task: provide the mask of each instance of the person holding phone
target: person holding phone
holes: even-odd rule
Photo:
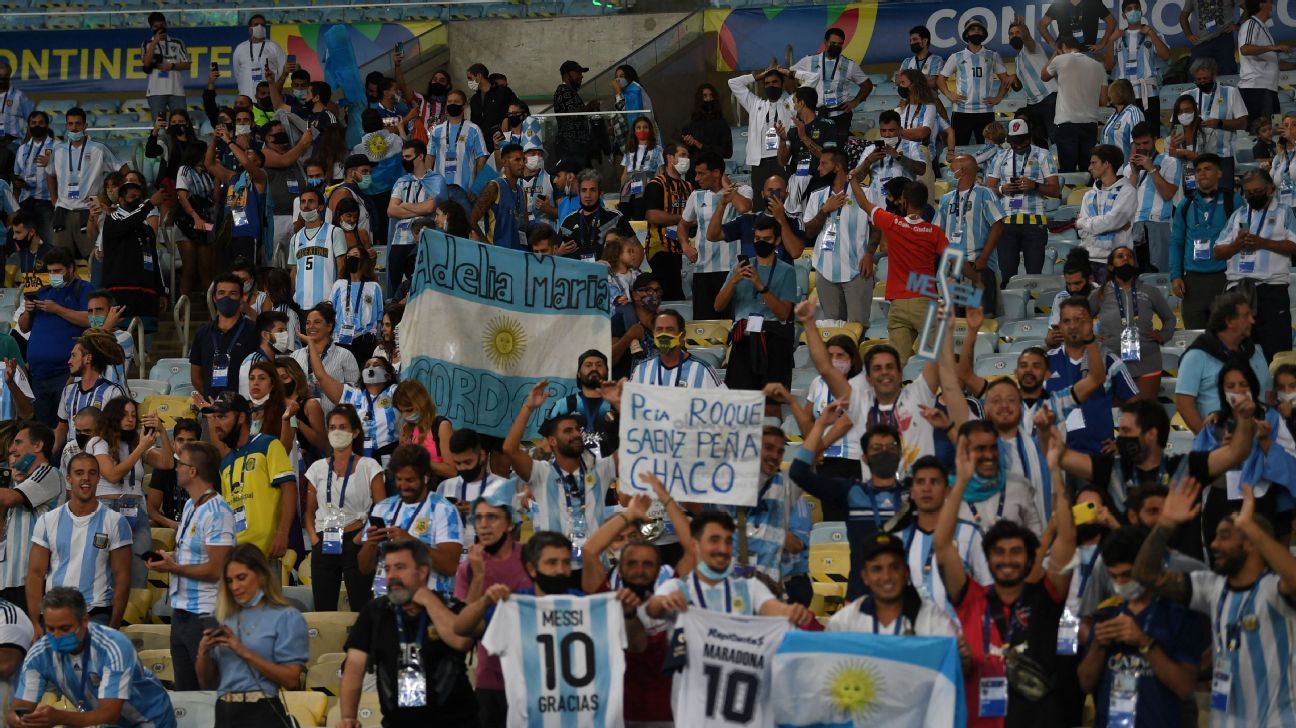
[[[166,111],[179,112],[186,108],[184,84],[185,74],[193,65],[184,41],[169,36],[165,16],[160,12],[151,12],[147,19],[151,35],[142,45],[141,57],[143,70],[148,74],[146,95],[151,112],[155,118],[163,116]]]
[[[272,576],[270,563],[254,544],[240,544],[229,553],[223,564],[217,603],[217,618],[221,621],[204,629],[198,648],[197,673],[202,686],[217,691],[216,724],[225,728],[274,728],[293,725],[278,695],[279,688],[297,690],[309,658],[307,625],[302,614],[283,597],[277,576]]]
[[[8,460],[13,486],[9,488],[0,488],[0,506],[3,510],[3,538],[0,542],[0,554],[4,554],[0,566],[0,598],[18,605],[25,605],[25,588],[30,554],[29,543],[37,519],[59,503],[66,487],[62,472],[51,462],[55,441],[54,431],[38,422],[28,422],[14,436],[8,449]]]
[[[41,611],[46,592],[61,587],[72,587],[82,594],[91,621],[116,628],[120,626],[129,596],[132,553],[132,527],[121,514],[99,501],[97,495],[100,479],[99,461],[92,455],[80,452],[69,463],[69,501],[39,517],[31,535],[31,539],[25,603],[37,637],[41,635]]]

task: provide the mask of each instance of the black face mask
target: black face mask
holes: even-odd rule
[[[11,79],[0,79],[0,90],[6,90],[10,87]]]
[[[358,272],[360,268],[360,258],[353,256],[347,256],[345,262],[345,271],[349,274]]]
[[[546,595],[563,595],[567,594],[570,588],[571,580],[570,576],[559,575],[551,576],[542,574],[538,572],[532,578],[533,583]]]
[[[577,90],[581,87],[582,83],[582,79],[574,79],[569,82],[569,84],[572,88]]]
[[[522,116],[518,114],[511,114],[507,117],[508,119],[509,127],[513,129],[520,127],[522,120]]]
[[[434,97],[440,97],[445,95],[448,91],[448,89],[445,85],[437,83],[432,83],[427,86],[428,95]]]
[[[462,470],[457,470],[458,475],[467,483],[474,482],[479,479],[482,469],[482,465],[479,463],[478,465],[470,469]]]
[[[121,441],[128,444],[132,444],[138,441],[139,437],[139,432],[136,430],[123,430],[120,437]]]
[[[782,87],[766,86],[764,89],[764,93],[767,100],[772,101],[776,101],[782,96],[783,92]]]
[[[908,99],[912,90],[908,87],[897,87],[897,92],[898,96],[902,99]]]
[[[622,585],[628,589],[642,600],[646,600],[653,594],[655,590],[652,584],[640,586],[628,583],[623,580]]]
[[[715,110],[715,101],[702,101],[700,107],[702,111],[709,113]]]
[[[273,111],[273,103],[271,98],[267,97],[266,98],[257,100],[256,105],[259,108],[265,111]]]
[[[922,45],[919,43],[910,43],[909,47],[912,53],[915,55],[919,54],[923,49]]]
[[[484,550],[491,555],[496,555],[502,548],[508,539],[508,534],[506,532],[492,544],[483,544]]]
[[[458,117],[462,115],[464,108],[463,104],[447,104],[446,109],[447,114],[451,117]]]
[[[825,55],[829,58],[834,59],[840,56],[842,50],[840,46],[834,44],[832,45],[828,45],[825,50]]]
[[[79,448],[83,451],[88,443],[92,436],[88,434],[77,433],[74,437]]]
[[[409,173],[413,173],[415,165],[414,160],[408,160],[402,159],[401,165],[405,172]]]
[[[1258,194],[1254,195],[1246,195],[1246,200],[1249,206],[1254,210],[1261,210],[1266,208],[1269,203],[1269,197],[1265,194]]]
[[[295,381],[291,381],[285,384],[282,384],[283,390],[286,395],[292,395],[295,390]]]
[[[1096,538],[1104,536],[1109,529],[1104,525],[1096,523],[1086,523],[1076,527],[1076,538],[1079,543],[1086,543]]]
[[[978,32],[976,33],[964,33],[963,38],[968,45],[982,45],[988,37],[983,33]]]
[[[1122,460],[1128,465],[1132,465],[1140,459],[1143,453],[1142,445],[1139,437],[1131,436],[1116,436],[1116,445],[1118,453]]]
[[[1214,90],[1215,86],[1215,81],[1210,81],[1208,82],[1196,82],[1195,85],[1202,93],[1210,93]]]
[[[867,462],[872,478],[895,478],[900,462],[900,453],[890,450],[885,450],[868,456]]]
[[[775,252],[777,245],[776,243],[756,240],[753,244],[757,256],[762,258],[770,256]]]
[[[598,203],[597,202],[593,204],[587,205],[581,202],[581,209],[587,212],[591,212],[595,211],[598,207]]]
[[[36,126],[30,128],[30,134],[35,139],[44,139],[48,134],[48,128],[44,126]]]
[[[289,135],[285,132],[278,132],[270,136],[270,141],[277,145],[289,145]]]
[[[1123,281],[1129,281],[1134,279],[1138,273],[1138,267],[1132,264],[1125,264],[1113,268],[1112,272],[1115,277]]]
[[[1020,51],[1024,46],[1024,40],[1019,37],[1014,37],[1009,40],[1009,45],[1014,49]]]

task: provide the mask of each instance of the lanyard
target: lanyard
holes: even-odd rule
[[[458,144],[460,139],[465,122],[454,125],[455,131],[454,139],[449,141],[446,156],[447,159],[457,159]],[[450,133],[451,123],[448,119],[445,123],[446,129],[445,133],[448,139]]]
[[[263,57],[265,49],[266,41],[262,40],[258,45],[260,46],[259,52],[254,58],[252,51],[253,42],[249,42],[249,58],[251,62],[255,63]]]
[[[1088,582],[1091,577],[1097,560],[1101,553],[1101,547],[1095,547],[1094,552],[1082,569],[1078,590],[1077,594],[1082,595],[1084,594]]]
[[[424,499],[420,504],[418,508],[413,511],[409,518],[407,518],[401,526],[402,530],[409,531],[410,525],[414,523],[418,516],[427,505],[428,499],[426,495]],[[394,509],[391,514],[393,522],[398,518],[402,506],[402,502],[397,502]]]
[[[80,691],[78,697],[78,702],[83,711],[88,711],[91,709],[89,696],[87,689],[90,672],[91,652],[90,635],[88,632],[86,638],[83,643],[85,646],[82,652],[83,656],[83,666],[80,684]]]
[[[1199,88],[1197,91],[1197,99],[1199,109],[1203,109],[1202,114],[1203,118],[1209,118],[1210,113],[1213,106],[1218,89],[1218,86],[1216,90],[1211,92],[1207,97],[1209,103],[1205,104],[1202,103],[1203,93]]]
[[[240,316],[240,321],[233,331],[233,335],[230,340],[230,346],[228,351],[222,351],[220,347],[220,338],[218,325],[214,324],[212,328],[213,354],[213,358],[223,355],[228,356],[238,341],[247,319],[244,317]]]
[[[402,660],[402,667],[410,666],[421,667],[421,656],[416,648],[426,633],[428,622],[428,614],[425,609],[421,612],[417,629],[412,640],[407,640],[404,621],[401,607],[395,607],[394,611],[398,634],[398,638],[401,646]]]
[[[1017,615],[1017,603],[1021,600],[1020,596],[1018,600],[1008,607],[1009,614],[1007,623],[1001,627],[998,613],[993,619],[996,628],[999,632],[1000,638],[1004,645],[1011,647],[1015,638],[1018,624]],[[991,610],[998,612],[1003,609],[995,595],[993,587],[990,588],[985,610],[983,614],[983,653],[988,655],[990,650],[990,638]]]
[[[905,116],[903,126],[905,128],[914,128],[916,122],[920,121],[925,111],[925,106],[906,104],[904,108]]]
[[[905,620],[903,611],[898,615],[891,632],[893,635],[901,635],[901,629]],[[873,634],[879,634],[879,621],[876,610],[876,605],[872,603],[869,605],[873,607],[872,620],[872,630]]]
[[[1112,283],[1113,292],[1114,291],[1123,328],[1130,328],[1132,320],[1137,320],[1139,316],[1139,307],[1137,285],[1137,279],[1132,282],[1129,294],[1132,312],[1132,316],[1127,315],[1125,303],[1125,295],[1113,279]]]
[[[826,59],[826,54],[821,54],[821,66],[820,70],[821,84],[825,91],[828,89],[828,82],[835,81],[836,74],[842,57],[840,53],[835,60],[831,74],[824,75],[827,68]]]
[[[1263,231],[1268,211],[1267,207],[1262,213],[1259,225],[1252,230],[1253,234],[1258,235]],[[1252,229],[1253,210],[1248,207],[1248,216],[1247,221],[1248,229]]]
[[[1002,520],[1005,508],[1007,491],[1006,486],[1004,490],[998,494],[999,500],[996,510],[996,522]],[[967,504],[979,526],[980,524],[980,516],[974,503],[968,502]]]
[[[1250,588],[1238,612],[1238,621],[1227,625],[1223,624],[1223,611],[1230,592],[1226,585],[1222,590],[1218,602],[1215,618],[1215,626],[1218,634],[1219,627],[1223,626],[1225,633],[1225,643],[1219,646],[1225,651],[1231,651],[1237,649],[1242,620],[1248,611],[1252,609],[1261,581],[1269,571],[1265,570]]]
[[[461,478],[460,492],[459,501],[467,501],[466,495],[470,482],[465,478]],[[484,491],[488,473],[485,468],[485,463],[480,463],[483,467],[483,475],[480,481],[481,485],[479,492]]]
[[[1016,446],[1020,463],[1022,468],[1025,479],[1029,482],[1033,480],[1030,469],[1030,465],[1026,455],[1024,440],[1019,429],[1016,438]]]
[[[358,318],[360,311],[360,300],[366,286],[362,283],[361,289],[354,296],[354,303],[352,294],[354,281],[348,279],[347,284],[347,293],[345,301],[346,305],[345,316],[349,321],[352,317],[353,311]],[[357,322],[352,321],[353,325]]]
[[[692,577],[694,582],[695,592],[699,605],[703,610],[707,609],[706,601],[703,592],[703,587],[695,570]],[[725,613],[731,613],[733,608],[730,581],[726,576],[723,582],[725,597]]]
[[[635,171],[642,171],[643,167],[642,166],[648,155],[648,149],[646,145],[640,145],[636,150],[632,170]]]
[[[347,462],[345,474],[341,488],[339,501],[336,506],[340,509],[344,507],[346,490],[352,473],[355,460],[355,456],[353,452],[349,457]],[[332,462],[329,462],[328,477],[326,487],[326,502],[332,503],[332,487],[334,476],[334,468]]]
[[[964,218],[971,209],[972,199],[974,187],[968,190],[965,194],[960,194],[957,189],[954,191],[955,215],[955,231],[962,232],[968,227]]]
[[[48,137],[39,143],[28,143],[28,152],[25,156],[23,165],[25,169],[30,165],[33,157],[42,154],[47,146],[52,143]],[[43,171],[43,168],[37,167],[35,171]]]
[[[584,488],[586,476],[586,470],[583,457],[578,459],[578,475],[565,473],[555,460],[554,467],[555,475],[562,480],[566,504],[569,509],[576,505],[584,508],[585,503]],[[579,477],[574,492],[567,487],[571,484],[567,478]]]
[[[188,528],[198,509],[208,501],[210,497],[215,495],[216,491],[213,489],[208,491],[201,500],[194,502],[192,509],[181,525],[181,529],[177,534],[177,550],[182,543],[184,535],[188,533]]]
[[[1023,172],[1025,172],[1029,162],[1031,151],[1027,152],[1022,162],[1022,166],[1020,170],[1018,168],[1018,155],[1014,150],[1012,153],[1012,159],[1013,177],[1016,178],[1021,176]]]
[[[71,145],[69,144],[68,162],[69,176],[77,175],[78,179],[72,181],[73,184],[79,184],[79,177],[84,169],[84,158],[88,140],[83,140],[80,149],[80,153],[78,157],[78,163],[76,169],[72,169],[72,162]]]

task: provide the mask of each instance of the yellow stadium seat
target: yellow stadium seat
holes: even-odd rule
[[[813,593],[810,609],[817,616],[830,616],[840,609],[845,601],[845,590],[847,586],[843,583],[813,581],[812,585]]]
[[[168,572],[161,572],[150,569],[148,572],[147,579],[149,585],[160,588],[164,590],[168,587],[170,577]]]
[[[376,691],[362,693],[358,705],[357,716],[362,728],[381,728],[382,716],[378,697]],[[340,706],[336,705],[329,710],[325,726],[336,726],[341,718]]]
[[[297,577],[300,582],[305,585],[311,585],[312,581],[311,576],[311,566],[312,560],[309,552],[297,568]]]
[[[147,588],[130,589],[127,607],[124,618],[125,622],[129,624],[141,624],[151,622],[150,613],[153,604],[156,600],[156,592]]]
[[[148,650],[170,650],[170,637],[171,629],[170,625],[144,624],[133,624],[122,627],[121,632],[130,639],[137,651],[142,652]]]
[[[174,550],[177,536],[175,529],[167,527],[161,527],[153,526],[151,530],[153,549],[161,551],[161,550],[170,551]]]
[[[330,696],[336,696],[340,694],[340,672],[347,656],[341,652],[322,654],[319,659],[311,664],[307,670],[305,687],[309,690],[317,691]]]
[[[875,298],[884,297],[886,292],[886,280],[880,280],[875,283],[872,295]]]
[[[715,345],[722,346],[727,343],[732,325],[732,322],[725,320],[698,320],[687,322],[685,329],[686,343],[691,346],[702,346]]]
[[[174,676],[171,651],[167,649],[157,649],[143,650],[139,652],[139,659],[142,666],[165,684],[170,686],[174,681]]]
[[[280,690],[280,696],[288,713],[304,727],[316,727],[324,725],[324,721],[328,707],[328,697],[315,691],[286,691]]]
[[[195,418],[197,414],[190,397],[171,395],[155,395],[148,395],[141,404],[140,409],[141,415],[156,414],[169,432],[173,427],[177,418]]]
[[[43,695],[39,705],[49,705],[57,709],[73,712],[78,711],[78,707],[70,703],[66,698],[62,697],[52,692],[48,692]]]
[[[358,615],[352,612],[308,612],[304,614],[307,623],[310,652],[310,664],[316,661],[324,654],[342,652],[351,628]]]
[[[281,580],[280,584],[291,584],[290,578],[297,560],[297,552],[290,549],[280,558]]]
[[[848,544],[823,544],[811,546],[809,557],[810,562],[809,566],[812,579],[816,581],[845,583],[848,579],[850,566],[850,549]]]
[[[823,510],[821,502],[817,497],[807,494],[803,494],[802,498],[810,505],[811,513],[812,523],[820,523],[823,519]]]
[[[891,346],[891,341],[887,338],[883,338],[879,339],[869,339],[859,342],[859,352],[861,356],[870,349],[879,346]]]
[[[1171,426],[1172,430],[1190,430],[1185,420],[1183,419],[1182,414],[1177,411],[1171,419]]]
[[[1078,187],[1071,190],[1067,197],[1066,202],[1067,205],[1080,205],[1083,201],[1084,196],[1091,187]]]
[[[838,326],[825,326],[819,328],[821,337],[825,342],[834,336],[839,335],[846,335],[858,343],[863,336],[864,332],[864,326],[858,322],[846,322],[842,325]]]

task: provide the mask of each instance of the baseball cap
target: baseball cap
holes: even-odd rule
[[[344,166],[344,170],[348,170],[354,168],[364,166],[372,166],[373,163],[366,154],[351,154],[345,159]]]
[[[865,543],[863,551],[863,561],[867,562],[885,553],[891,553],[895,554],[903,559],[907,554],[902,540],[893,534],[879,533]]]
[[[588,72],[590,69],[582,66],[577,62],[573,60],[565,60],[560,67],[560,74],[565,74],[572,71]]]
[[[1026,119],[1015,118],[1010,121],[1008,127],[1008,136],[1026,136],[1030,134],[1030,129]]]
[[[225,414],[231,412],[239,412],[246,413],[250,411],[250,406],[248,400],[236,392],[223,392],[213,400],[211,406],[202,408],[201,413],[205,415],[214,414]]]
[[[979,16],[974,16],[964,21],[963,28],[963,32],[966,32],[971,26],[977,26],[988,32],[988,29],[984,20]]]

